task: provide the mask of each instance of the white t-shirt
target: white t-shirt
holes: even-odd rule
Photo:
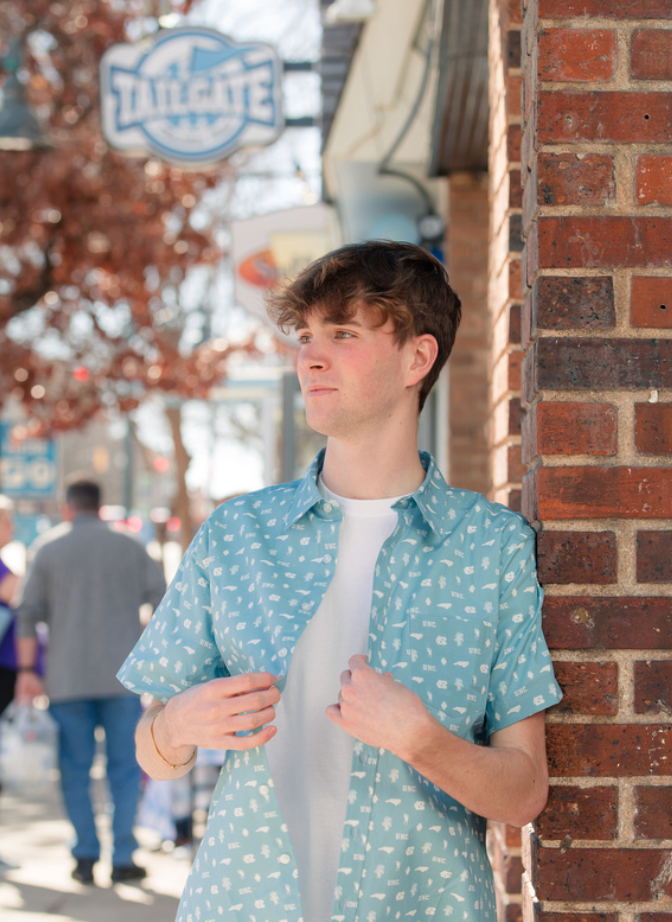
[[[334,577],[318,610],[302,634],[295,648],[281,700],[276,707],[277,733],[266,747],[270,770],[297,861],[304,922],[330,922],[345,817],[354,739],[333,724],[324,713],[328,705],[337,703],[341,674],[354,654],[366,654],[375,563],[384,541],[396,527],[397,515],[391,507],[399,497],[379,500],[354,500],[333,495],[320,481],[319,486],[323,495],[339,504],[344,515],[340,528],[338,556]]]

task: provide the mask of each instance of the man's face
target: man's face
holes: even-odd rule
[[[411,392],[407,383],[409,360],[413,350],[413,339],[399,347],[395,340],[392,322],[388,321],[382,326],[374,326],[376,317],[361,303],[352,319],[338,323],[328,322],[318,308],[312,311],[297,331],[300,347],[297,369],[305,405],[308,425],[316,431],[333,438],[355,439],[361,434],[374,435],[388,425],[402,413],[417,412],[417,396],[415,390]]]

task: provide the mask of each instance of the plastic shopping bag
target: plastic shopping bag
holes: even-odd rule
[[[0,780],[5,790],[17,793],[35,793],[46,787],[50,780],[50,773],[57,763],[58,726],[46,709],[38,707],[33,704],[14,700],[6,709],[0,718]]]

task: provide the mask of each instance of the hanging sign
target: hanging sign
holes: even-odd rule
[[[101,102],[103,133],[110,146],[124,151],[147,152],[184,166],[203,166],[225,158],[242,146],[265,145],[276,139],[283,127],[281,99],[281,63],[272,46],[258,43],[238,44],[214,30],[196,27],[161,31],[151,45],[116,44],[107,50],[101,61]]]
[[[56,446],[53,440],[38,438],[30,438],[24,441],[17,441],[12,437],[13,425],[3,422],[0,426],[0,492],[15,498],[55,498],[58,482],[58,464]]]

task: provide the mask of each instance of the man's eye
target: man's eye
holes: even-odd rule
[[[336,332],[336,338],[345,339],[350,338],[352,335],[349,331],[341,330]]]
[[[310,336],[307,334],[302,334],[298,336],[298,340],[299,344],[305,344],[309,342],[310,342]]]

